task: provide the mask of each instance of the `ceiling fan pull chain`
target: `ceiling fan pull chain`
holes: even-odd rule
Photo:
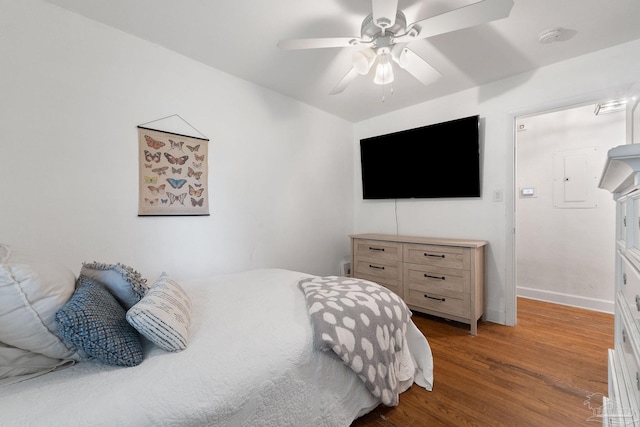
[[[385,89],[387,85],[383,85],[381,86],[382,90],[382,102],[384,103],[386,98],[385,93]],[[390,87],[390,89],[389,94],[392,95],[394,94],[394,88],[392,84],[388,86]]]

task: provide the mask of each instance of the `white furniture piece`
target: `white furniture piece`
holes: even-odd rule
[[[351,234],[352,276],[376,282],[388,288],[400,296],[410,308],[416,311],[469,324],[473,335],[477,335],[477,320],[484,315],[484,251],[487,241],[419,237],[378,234]]]
[[[609,396],[604,398],[602,409],[603,425],[640,425],[640,190],[640,144],[627,144],[610,149],[599,187],[612,192],[617,204],[616,209],[616,243],[615,312],[614,349],[609,349],[608,362],[609,369],[608,392]]]

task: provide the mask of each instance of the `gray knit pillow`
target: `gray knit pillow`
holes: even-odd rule
[[[106,364],[121,366],[135,366],[141,363],[143,359],[143,351],[140,337],[136,330],[127,323],[125,311],[108,290],[95,281],[84,276],[80,276],[74,293],[71,298],[56,314],[56,321],[59,327],[58,333],[68,345],[72,345],[82,354],[89,358],[94,358]]]

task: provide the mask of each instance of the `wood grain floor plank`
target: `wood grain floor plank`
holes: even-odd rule
[[[477,426],[593,426],[602,420],[589,418],[593,416],[593,407],[599,405],[598,401],[588,402],[592,394],[607,394],[607,349],[613,347],[613,315],[527,299],[518,298],[518,326],[510,327],[487,322],[480,322],[477,336],[470,336],[468,326],[416,313],[412,319],[429,340],[434,356],[434,389],[429,392],[415,385],[401,395],[400,404],[393,408],[380,406],[354,422],[352,427]]]

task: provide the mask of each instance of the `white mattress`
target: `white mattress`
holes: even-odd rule
[[[168,353],[148,343],[143,364],[132,368],[111,367],[93,362],[82,362],[71,367],[0,389],[0,426],[39,426],[206,426],[286,426],[348,426],[352,420],[376,407],[379,402],[370,394],[356,375],[338,359],[313,349],[312,334],[303,293],[297,286],[298,280],[309,275],[286,270],[257,270],[181,283],[193,301],[193,319],[189,348],[179,353]],[[407,340],[418,370],[416,382],[430,390],[433,381],[431,351],[425,338],[412,323]]]

